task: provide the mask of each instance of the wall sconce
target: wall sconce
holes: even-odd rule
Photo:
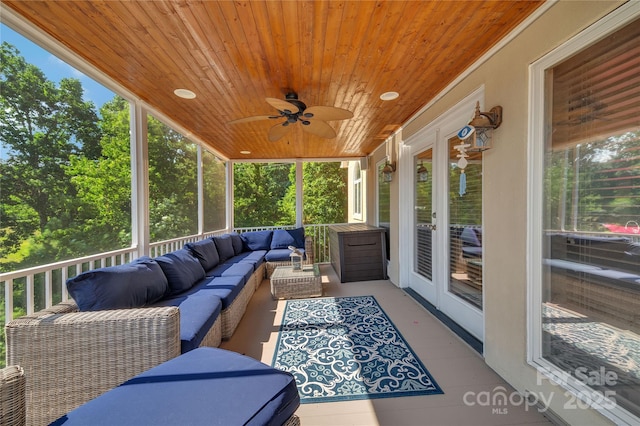
[[[382,170],[383,180],[385,182],[391,182],[393,178],[393,174],[396,170],[396,166],[395,162],[390,163],[388,160]]]
[[[502,106],[494,106],[489,112],[481,112],[479,102],[477,102],[474,116],[469,125],[464,127],[458,134],[459,138],[466,141],[470,146],[466,151],[476,152],[483,151],[491,148],[493,134],[493,130],[499,127],[502,122]]]
[[[428,180],[428,171],[421,161],[419,166],[417,170],[417,178],[418,182],[427,182]]]

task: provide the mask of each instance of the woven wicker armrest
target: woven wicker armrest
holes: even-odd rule
[[[23,426],[26,420],[25,409],[25,376],[22,368],[18,366],[8,366],[0,370],[0,423],[4,426]]]
[[[306,263],[309,264],[313,264],[315,260],[314,251],[314,241],[312,237],[310,236],[306,236],[305,239],[305,253]]]
[[[69,411],[142,372],[180,354],[179,311],[177,307],[164,307],[85,312],[78,312],[75,303],[67,302],[11,321],[6,326],[7,352],[7,363],[21,366],[25,371],[26,383],[27,424],[47,424]]]

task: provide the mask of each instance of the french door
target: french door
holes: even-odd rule
[[[482,153],[468,153],[465,162],[460,162],[459,151],[454,147],[461,143],[456,134],[468,118],[468,113],[458,117],[452,115],[449,123],[410,141],[403,152],[404,159],[401,206],[404,224],[403,233],[407,238],[407,244],[401,244],[401,275],[403,283],[420,295],[479,340],[484,341],[483,290]],[[407,262],[402,261],[403,254]]]

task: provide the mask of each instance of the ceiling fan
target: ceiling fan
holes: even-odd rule
[[[273,142],[278,140],[287,134],[291,130],[291,125],[300,122],[303,130],[322,138],[331,139],[336,137],[336,131],[326,122],[328,121],[349,119],[353,117],[353,113],[345,109],[335,107],[323,106],[315,106],[307,108],[306,104],[298,99],[298,95],[293,92],[285,94],[285,100],[274,98],[266,98],[266,102],[278,110],[279,115],[268,115],[252,116],[230,121],[229,124],[234,124],[268,119],[277,120],[285,119],[269,129],[268,136],[269,140]]]

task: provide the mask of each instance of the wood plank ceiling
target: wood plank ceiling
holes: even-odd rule
[[[144,101],[173,120],[227,159],[328,158],[358,157],[369,154],[400,126],[538,7],[542,1],[248,1],[155,1],[108,0],[39,1],[3,0],[4,4],[53,37]],[[267,138],[268,130],[282,120],[266,120],[235,124],[227,122],[248,116],[278,114],[277,110],[265,101],[267,97],[283,99],[288,91],[294,91],[307,106],[334,106],[353,111],[353,119],[328,122],[338,132],[335,139],[323,139],[303,131],[299,122],[280,140],[271,143]],[[177,88],[189,89],[197,94],[196,99],[187,100],[176,97],[173,92]],[[400,98],[384,102],[378,97],[386,91],[397,91]]]

